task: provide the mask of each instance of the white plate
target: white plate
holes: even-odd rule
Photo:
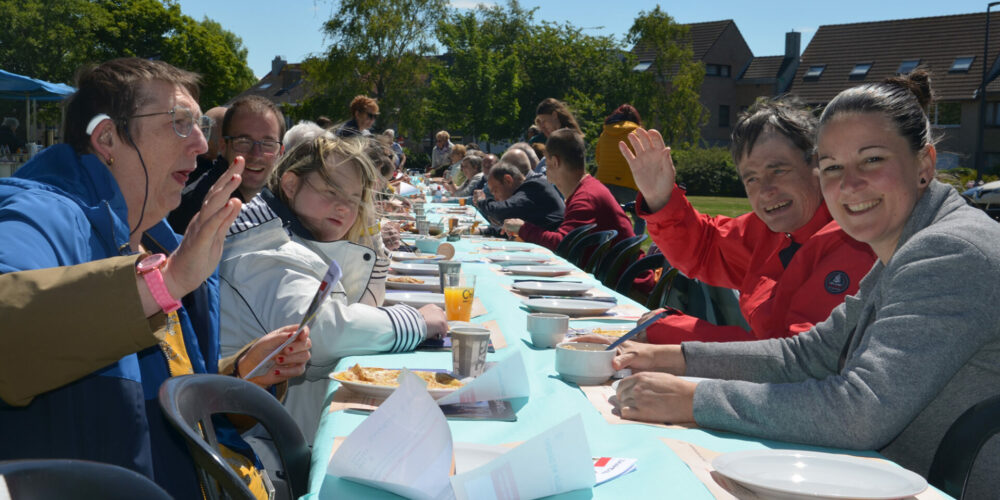
[[[404,283],[391,281],[391,278],[402,275],[390,275],[385,284],[387,289],[409,290],[422,291],[440,291],[440,278],[436,276],[408,276],[420,280],[424,283]]]
[[[494,263],[497,263],[509,265],[532,265],[547,262],[550,260],[550,256],[540,255],[533,255],[522,253],[517,255],[501,254],[485,256],[487,259]]]
[[[529,294],[542,295],[583,295],[594,287],[584,283],[555,282],[547,281],[524,281],[515,283],[511,286],[515,289]]]
[[[383,399],[388,397],[397,387],[382,386],[368,383],[335,379],[334,375],[340,372],[334,372],[329,374],[329,378],[333,379],[350,390],[359,394]],[[457,390],[457,387],[452,389],[427,389],[428,393],[435,399],[439,399]]]
[[[803,497],[831,499],[851,498],[856,499],[887,499],[910,497],[927,489],[927,481],[915,473],[887,462],[838,454],[790,450],[749,450],[722,454],[711,462],[717,472],[750,489],[770,497],[785,498],[799,498]]]
[[[617,305],[614,303],[608,302],[568,299],[529,299],[521,302],[526,306],[533,311],[540,312],[565,314],[570,316],[577,315],[595,315],[602,314]]]
[[[501,446],[472,443],[463,443],[457,442],[452,445],[454,446],[456,474],[460,474],[477,468],[486,464],[511,450],[509,448]]]
[[[430,304],[437,305],[443,309],[445,301],[443,294],[439,293],[417,292],[402,292],[390,291],[385,294],[384,304],[388,305],[405,304],[417,308]]]
[[[504,270],[512,274],[517,275],[542,276],[559,276],[568,274],[574,271],[576,269],[571,267],[549,266],[525,265],[514,265],[503,268]]]
[[[398,252],[392,252],[391,259],[395,261],[420,260],[439,260],[447,258],[443,255],[437,255],[429,253]]]
[[[409,263],[391,263],[389,268],[394,274],[417,275],[439,275],[439,268],[437,264]]]

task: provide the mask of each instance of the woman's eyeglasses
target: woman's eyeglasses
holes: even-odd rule
[[[325,189],[318,187],[307,177],[302,177],[302,180],[318,195],[328,204],[336,204],[347,207],[352,210],[360,208],[361,200],[341,193],[339,190],[323,182]]]
[[[252,139],[244,136],[235,137],[227,136],[223,138],[229,142],[233,150],[238,153],[249,153],[253,150],[254,146],[259,146],[262,155],[274,155],[280,150],[282,143],[281,141],[268,140],[258,141]]]
[[[366,114],[370,120],[371,119],[374,120],[378,118],[380,114],[376,113],[366,112]]]
[[[202,115],[196,118],[194,112],[188,107],[177,105],[168,111],[162,112],[144,114],[128,117],[128,119],[156,116],[167,114],[171,115],[173,132],[181,138],[188,138],[196,125],[200,128],[206,140],[210,140],[211,132],[214,122],[210,117]]]

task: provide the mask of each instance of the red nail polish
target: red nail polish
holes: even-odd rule
[[[280,375],[280,370],[275,370],[274,374],[276,375]]]
[[[284,361],[284,357],[282,356],[278,356],[277,359],[279,363],[283,363]]]

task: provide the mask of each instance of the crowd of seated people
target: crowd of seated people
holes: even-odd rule
[[[390,251],[401,245],[398,227],[380,223],[380,215],[411,203],[394,192],[407,182],[406,157],[391,130],[373,134],[379,103],[366,95],[354,98],[347,122],[303,122],[286,131],[284,115],[269,100],[250,96],[201,114],[197,75],[158,61],[124,57],[83,70],[66,108],[65,143],[48,148],[0,184],[0,262],[0,312],[6,320],[0,367],[0,460],[30,457],[78,458],[116,464],[149,476],[178,499],[202,495],[193,459],[158,407],[157,391],[165,378],[188,373],[214,373],[242,377],[293,334],[331,261],[347,264],[315,323],[275,358],[275,367],[252,381],[281,400],[311,441],[323,410],[330,371],[344,356],[410,351],[426,339],[445,336],[448,326],[441,308],[383,304]],[[616,147],[635,185],[637,212],[671,265],[709,284],[736,289],[750,329],[715,324],[675,311],[617,350],[614,366],[635,372],[616,387],[622,417],[647,422],[695,422],[702,427],[812,445],[874,450],[925,476],[944,431],[964,410],[994,394],[1000,375],[1000,319],[995,308],[968,308],[968,303],[996,303],[995,280],[1000,277],[1000,228],[933,177],[937,150],[925,110],[931,98],[929,74],[918,72],[842,91],[817,118],[793,98],[760,102],[742,114],[733,131],[731,152],[753,212],[737,217],[709,217],[694,209],[677,180],[670,149],[657,131],[643,129],[632,106],[615,109],[607,125],[629,122]],[[451,199],[466,198],[492,224],[482,231],[555,249],[569,231],[586,224],[616,232],[615,242],[634,236],[633,223],[619,204],[632,194],[626,181],[613,191],[586,170],[587,145],[567,104],[546,98],[536,107],[535,134],[496,157],[438,131],[426,173],[441,180]],[[269,495],[260,460],[241,436],[243,422],[221,420],[215,429],[224,454],[259,499]],[[1000,482],[989,474],[1000,464],[1000,447],[991,442],[979,476],[987,494]],[[972,268],[982,280],[957,283]],[[677,374],[713,379],[693,383]]]

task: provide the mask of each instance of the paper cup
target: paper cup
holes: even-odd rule
[[[535,346],[541,348],[552,348],[558,343],[562,342],[568,329],[569,316],[562,314],[540,313],[532,313],[527,316],[527,329]]]
[[[486,358],[490,336],[490,331],[484,328],[468,327],[459,327],[451,330],[450,335],[452,340],[453,374],[459,378],[476,377],[482,374],[485,368]]]
[[[461,262],[443,261],[438,262],[440,281],[440,288],[439,292],[444,294],[445,278],[446,275],[456,275],[461,273]]]

